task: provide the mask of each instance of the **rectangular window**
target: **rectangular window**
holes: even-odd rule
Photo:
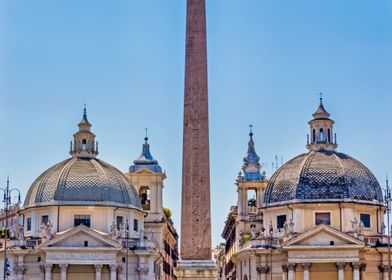
[[[360,214],[360,222],[361,220],[365,228],[369,228],[371,227],[370,218],[370,214]]]
[[[27,231],[31,231],[31,217],[30,217],[28,218],[27,219],[27,223],[26,221],[27,225]]]
[[[74,218],[74,225],[75,227],[81,224],[86,225],[84,226],[90,227],[91,225],[91,219],[90,215],[75,215]]]
[[[277,218],[277,228],[280,229],[284,228],[284,225],[286,221],[286,215],[278,215]]]
[[[117,216],[116,219],[117,228],[120,229],[121,225],[125,224],[124,223],[123,220],[124,220],[123,216]]]
[[[137,232],[138,232],[138,220],[136,219],[134,219],[133,228],[134,231]]]
[[[329,225],[331,224],[330,217],[330,213],[316,213],[315,216],[315,224],[317,225],[324,224]]]
[[[48,224],[49,218],[49,216],[47,215],[43,215],[41,218],[41,224],[46,224],[44,225]]]

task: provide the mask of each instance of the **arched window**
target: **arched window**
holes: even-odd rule
[[[150,188],[147,186],[141,186],[139,192],[139,196],[141,201],[142,207],[145,210],[150,210]]]
[[[324,131],[321,127],[319,133],[319,141],[324,142],[325,140]]]
[[[82,150],[86,151],[87,149],[87,143],[86,139],[83,139],[82,142]]]
[[[315,143],[316,139],[316,134],[315,136],[316,132],[315,134],[315,129],[313,129],[312,134],[312,143]]]
[[[331,143],[331,132],[329,128],[328,131],[328,142]]]
[[[246,274],[243,279],[244,280],[248,280],[248,278]]]

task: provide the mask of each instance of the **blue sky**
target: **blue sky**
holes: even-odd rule
[[[152,152],[168,175],[164,191],[164,204],[173,210],[175,225],[179,229],[181,174],[183,85],[185,31],[185,0],[59,1],[0,0],[0,186],[4,186],[9,173],[12,186],[18,186],[25,192],[37,176],[49,167],[67,157],[69,144],[82,113],[83,103],[88,103],[88,115],[100,145],[100,158],[125,171],[140,153],[144,135],[144,128],[148,127]],[[236,203],[235,179],[247,147],[249,123],[253,123],[257,150],[270,177],[275,154],[285,161],[305,151],[307,123],[318,104],[318,93],[323,91],[325,107],[336,121],[335,129],[339,144],[338,150],[349,154],[367,165],[383,185],[386,173],[392,173],[391,157],[392,115],[390,108],[392,101],[392,1],[341,0],[321,1],[207,0],[208,50],[209,70],[211,174],[213,242],[217,243],[230,206]]]

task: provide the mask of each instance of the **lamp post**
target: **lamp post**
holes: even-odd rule
[[[126,223],[125,229],[126,239],[126,280],[128,280],[128,261],[129,245],[129,223],[127,218]]]
[[[388,280],[391,280],[391,258],[390,231],[390,222],[391,202],[391,191],[388,182],[388,176],[386,179],[385,198],[387,209],[387,226],[388,244]]]
[[[4,280],[8,278],[6,273],[7,269],[6,270],[7,262],[7,254],[6,256],[7,250],[7,243],[8,223],[8,214],[9,206],[11,203],[11,194],[14,190],[18,192],[18,203],[22,202],[21,201],[21,197],[19,188],[14,188],[10,189],[9,184],[9,177],[7,177],[6,189],[0,188],[0,190],[4,192],[3,201],[5,205],[5,226],[4,247],[4,261],[3,278]]]

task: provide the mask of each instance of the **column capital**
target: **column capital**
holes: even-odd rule
[[[296,263],[288,263],[287,265],[288,271],[295,271],[296,265]]]
[[[45,264],[44,267],[45,267],[45,271],[51,271],[53,266],[53,264]]]
[[[382,264],[378,266],[379,271],[382,272],[388,272],[389,270],[389,266],[388,265],[384,265]]]
[[[302,263],[303,270],[309,270],[311,266],[311,263]]]
[[[338,270],[344,270],[344,269],[346,265],[346,263],[344,262],[338,262],[336,263]]]
[[[112,265],[109,265],[111,272],[112,270],[117,271],[118,267],[118,265],[114,264],[110,264]]]
[[[282,264],[282,272],[283,272],[287,273],[288,271],[288,266],[284,264],[283,266]]]
[[[361,263],[359,262],[352,262],[351,264],[354,270],[359,270],[361,267]]]
[[[366,271],[367,264],[365,263],[361,263],[360,269],[362,270],[360,271]]]
[[[43,272],[41,273],[45,272],[45,265],[41,264],[39,266],[40,272]]]
[[[59,264],[59,266],[62,272],[64,269],[66,271],[69,265],[70,264]]]
[[[267,266],[262,266],[260,265],[256,267],[257,272],[260,274],[267,274],[269,271],[269,267]]]
[[[101,264],[95,264],[94,267],[96,272],[101,272],[103,265]]]

